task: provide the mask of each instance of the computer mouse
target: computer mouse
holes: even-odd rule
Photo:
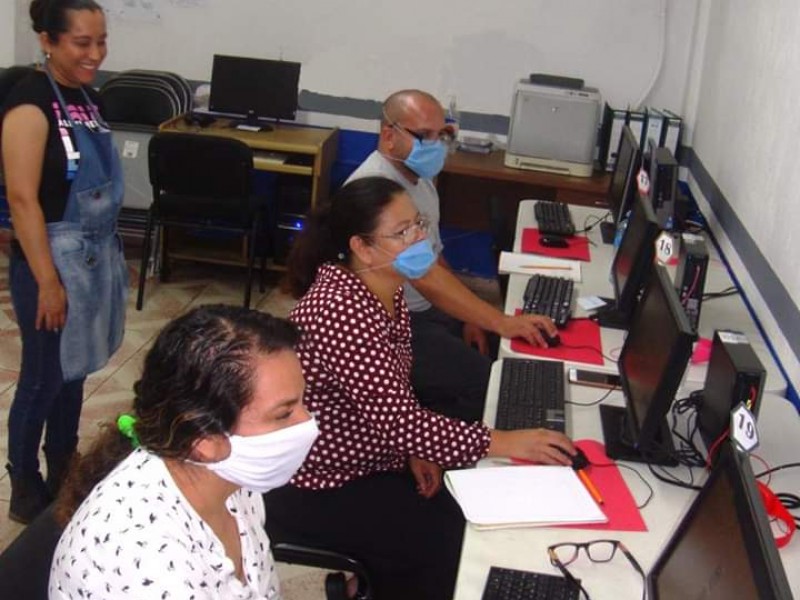
[[[590,464],[588,459],[582,449],[581,449],[576,446],[576,454],[572,458],[572,468],[575,470],[580,470],[586,468]]]
[[[543,330],[542,335],[546,343],[548,348],[552,348],[560,346],[561,342],[561,337],[557,334],[553,336],[550,336],[545,332]]]
[[[572,463],[571,465],[574,470],[580,470],[586,468],[590,464],[588,459],[583,451],[576,446],[575,448],[576,452],[575,456],[571,456],[559,446],[551,445],[566,456],[571,459]]]
[[[542,246],[552,248],[567,248],[569,245],[568,241],[562,236],[557,235],[553,234],[545,234],[539,236],[539,242]]]

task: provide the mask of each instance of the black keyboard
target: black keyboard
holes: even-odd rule
[[[537,201],[534,206],[534,213],[537,221],[539,232],[543,234],[556,234],[564,236],[571,236],[575,234],[576,229],[571,214],[567,205],[561,202],[543,201]]]
[[[495,428],[501,430],[511,430],[535,428],[545,428],[562,432],[566,432],[564,367],[564,363],[559,361],[508,358],[503,361]]]
[[[539,275],[532,275],[528,281],[523,298],[523,314],[540,314],[548,316],[552,319],[557,327],[562,328],[566,326],[571,316],[574,286],[573,280],[564,278]]]
[[[562,576],[538,573],[497,567],[492,566],[482,596],[482,600],[578,600],[579,594],[579,588]]]

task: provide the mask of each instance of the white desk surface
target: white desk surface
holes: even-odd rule
[[[733,329],[745,334],[767,372],[765,391],[783,396],[787,393],[787,383],[739,294],[705,301],[702,305],[699,332],[700,337],[712,338],[715,329]],[[614,253],[614,246],[602,243],[598,226],[586,234],[594,245],[590,244],[591,262],[582,263],[582,281],[576,284],[577,297],[593,295],[613,297],[613,289],[609,276]],[[624,331],[601,328],[601,339],[603,352],[607,357],[602,366],[567,362],[567,366],[580,366],[584,368],[617,372],[616,360],[624,342]],[[718,292],[734,284],[710,240],[707,245],[710,257],[705,288],[707,292]],[[522,300],[528,276],[513,274],[509,278],[504,311],[508,314],[514,314],[516,310],[522,307]],[[521,252],[522,229],[536,226],[533,205],[535,200],[526,200],[519,204],[514,246],[514,252]],[[597,208],[569,205],[577,229],[583,229],[585,224],[603,216],[606,212]],[[703,387],[705,380],[705,365],[688,368],[684,384],[693,390]],[[500,343],[499,358],[510,357],[530,358],[532,356],[512,351],[510,339],[503,338]],[[573,315],[578,318],[587,315],[576,305]],[[675,266],[669,268],[673,278]]]
[[[624,542],[645,571],[649,572],[695,496],[695,492],[666,484],[653,477],[645,465],[626,463],[637,470],[654,489],[654,497],[641,512],[648,528],[647,532],[608,531],[571,528],[526,528],[486,531],[478,531],[467,524],[465,534],[454,600],[480,600],[490,567],[497,566],[557,574],[557,570],[550,565],[546,550],[549,545],[562,542],[580,542],[603,538],[618,539]],[[780,396],[765,395],[758,424],[762,443],[756,452],[773,466],[796,460],[800,450],[800,421],[793,406]],[[570,567],[571,572],[580,579],[593,600],[620,600],[641,598],[643,581],[627,561],[621,557],[603,565],[580,560]],[[573,438],[602,440],[598,406],[584,407],[569,405]],[[780,552],[794,595],[800,597],[800,533]],[[797,468],[774,473],[771,486],[777,491],[787,491],[800,489],[800,473]],[[486,406],[487,424],[493,424],[502,361],[497,361],[493,366]],[[622,467],[621,473],[635,499],[641,504],[649,492],[636,475]],[[598,398],[604,391],[582,386],[569,385],[568,398],[577,402],[589,402]],[[616,391],[604,403],[621,404],[621,395]],[[700,469],[694,469],[696,483],[705,482],[706,474]],[[682,467],[671,470],[685,479],[688,469]],[[754,469],[757,473],[764,468],[754,460]],[[491,467],[491,459],[485,459],[480,466]]]

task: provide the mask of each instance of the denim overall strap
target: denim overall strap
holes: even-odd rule
[[[69,381],[81,378],[103,367],[122,342],[128,288],[128,276],[121,239],[116,230],[117,217],[122,206],[124,188],[121,165],[110,131],[95,110],[85,90],[81,88],[97,127],[93,132],[86,124],[78,124],[72,119],[62,94],[50,73],[46,72],[66,119],[70,122],[79,156],[77,171],[72,181],[62,221],[46,224],[53,260],[67,294],[68,303],[66,323],[61,335],[60,355],[64,381]]]

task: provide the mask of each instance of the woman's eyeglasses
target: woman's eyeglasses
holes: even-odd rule
[[[573,563],[578,557],[582,548],[591,561],[597,563],[604,563],[612,560],[618,549],[622,552],[641,576],[644,584],[645,580],[644,572],[639,564],[623,543],[617,540],[596,540],[591,542],[581,543],[566,543],[553,545],[548,547],[548,554],[552,565],[559,569],[566,579],[579,588],[587,600],[589,600],[589,595],[576,578],[568,571],[567,566]],[[646,585],[642,593],[642,600],[645,600]]]
[[[408,226],[392,234],[372,234],[366,237],[374,237],[394,239],[401,241],[406,245],[409,245],[417,239],[420,233],[426,236],[430,226],[430,220],[425,216],[419,215],[414,222]]]

